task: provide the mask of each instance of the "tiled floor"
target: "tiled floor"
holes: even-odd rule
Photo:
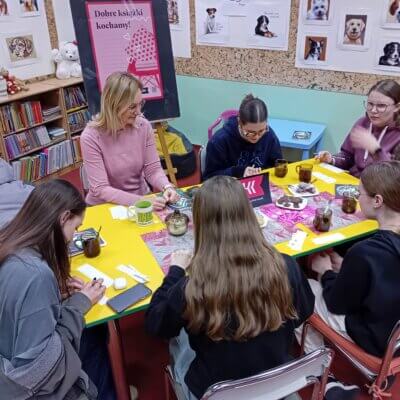
[[[165,400],[164,383],[164,368],[168,363],[168,347],[166,342],[158,339],[149,337],[144,331],[143,326],[144,313],[138,313],[121,319],[121,327],[126,367],[129,382],[137,387],[140,400]],[[352,369],[348,365],[345,361],[337,356],[334,362],[333,371],[337,377],[346,382],[355,383],[361,386],[365,385],[365,381]],[[195,174],[178,182],[180,187],[189,186],[200,182],[200,175],[197,167]],[[82,189],[78,171],[74,171],[62,177],[76,185],[80,190]],[[393,389],[392,400],[400,400],[400,379],[397,379]],[[357,400],[365,400],[373,398],[365,392]],[[309,399],[309,391],[302,394],[303,400]]]

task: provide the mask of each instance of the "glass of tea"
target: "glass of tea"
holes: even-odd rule
[[[310,183],[312,178],[312,174],[313,166],[314,165],[305,163],[296,166],[296,171],[299,175],[299,179],[301,182]]]
[[[275,176],[281,178],[285,177],[287,175],[288,169],[288,164],[287,160],[283,159],[277,159],[275,163]]]
[[[357,200],[351,193],[346,191],[346,192],[343,193],[342,204],[342,211],[349,214],[355,213],[357,208]]]
[[[317,208],[315,211],[315,216],[313,222],[315,229],[321,232],[325,232],[329,231],[332,221],[332,209],[324,207],[320,207],[322,208]]]

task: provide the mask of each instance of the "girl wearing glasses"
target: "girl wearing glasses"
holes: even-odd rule
[[[211,139],[208,143],[206,150],[206,157],[205,170],[203,176],[204,180],[217,175],[227,175],[239,178],[257,174],[263,169],[275,166],[275,161],[282,158],[281,146],[277,137],[274,132],[268,125],[268,113],[266,105],[263,101],[249,94],[243,100],[240,107],[238,116],[233,116],[226,121],[224,125]]]
[[[129,206],[136,202],[139,198],[149,192],[149,183],[154,190],[163,191],[163,197],[156,197],[151,200],[155,209],[165,208],[166,202],[175,202],[178,197],[173,186],[167,179],[161,166],[158,154],[156,150],[152,126],[144,117],[141,111],[144,101],[141,96],[142,84],[136,77],[126,72],[115,72],[108,77],[101,96],[101,111],[87,126],[81,136],[81,145],[85,170],[89,183],[89,191],[85,201],[91,205],[108,202]]]
[[[379,82],[370,89],[367,100],[365,102],[366,115],[357,121],[346,138],[339,153],[333,156],[327,151],[323,151],[318,154],[316,158],[323,162],[331,163],[340,168],[347,169],[353,175],[359,177],[365,167],[377,161],[386,161],[391,160],[394,149],[400,142],[400,117],[399,113],[400,105],[400,86],[395,80],[387,79]]]

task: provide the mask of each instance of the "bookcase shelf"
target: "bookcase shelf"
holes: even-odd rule
[[[82,79],[74,78],[63,80],[53,78],[27,85],[28,90],[6,97],[0,97],[0,156],[12,164],[16,178],[34,182],[58,176],[76,169],[81,165],[80,134],[83,130],[89,115],[87,102]],[[70,121],[79,122],[79,128],[70,125]],[[41,143],[45,143],[40,146],[36,146]],[[53,139],[47,143],[49,139]]]

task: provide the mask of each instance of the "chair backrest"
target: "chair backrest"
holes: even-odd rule
[[[81,181],[84,194],[85,198],[89,190],[89,183],[86,172],[84,166],[83,162],[82,165],[80,167],[79,173],[80,175],[80,179]]]
[[[205,173],[206,157],[206,145],[202,146],[201,146],[199,150],[199,163],[200,167],[201,181],[203,181],[204,171]]]
[[[214,133],[214,129],[222,122],[224,122],[231,117],[234,116],[238,115],[238,110],[236,109],[230,109],[223,111],[220,115],[208,129],[208,140],[210,140],[210,139]]]

